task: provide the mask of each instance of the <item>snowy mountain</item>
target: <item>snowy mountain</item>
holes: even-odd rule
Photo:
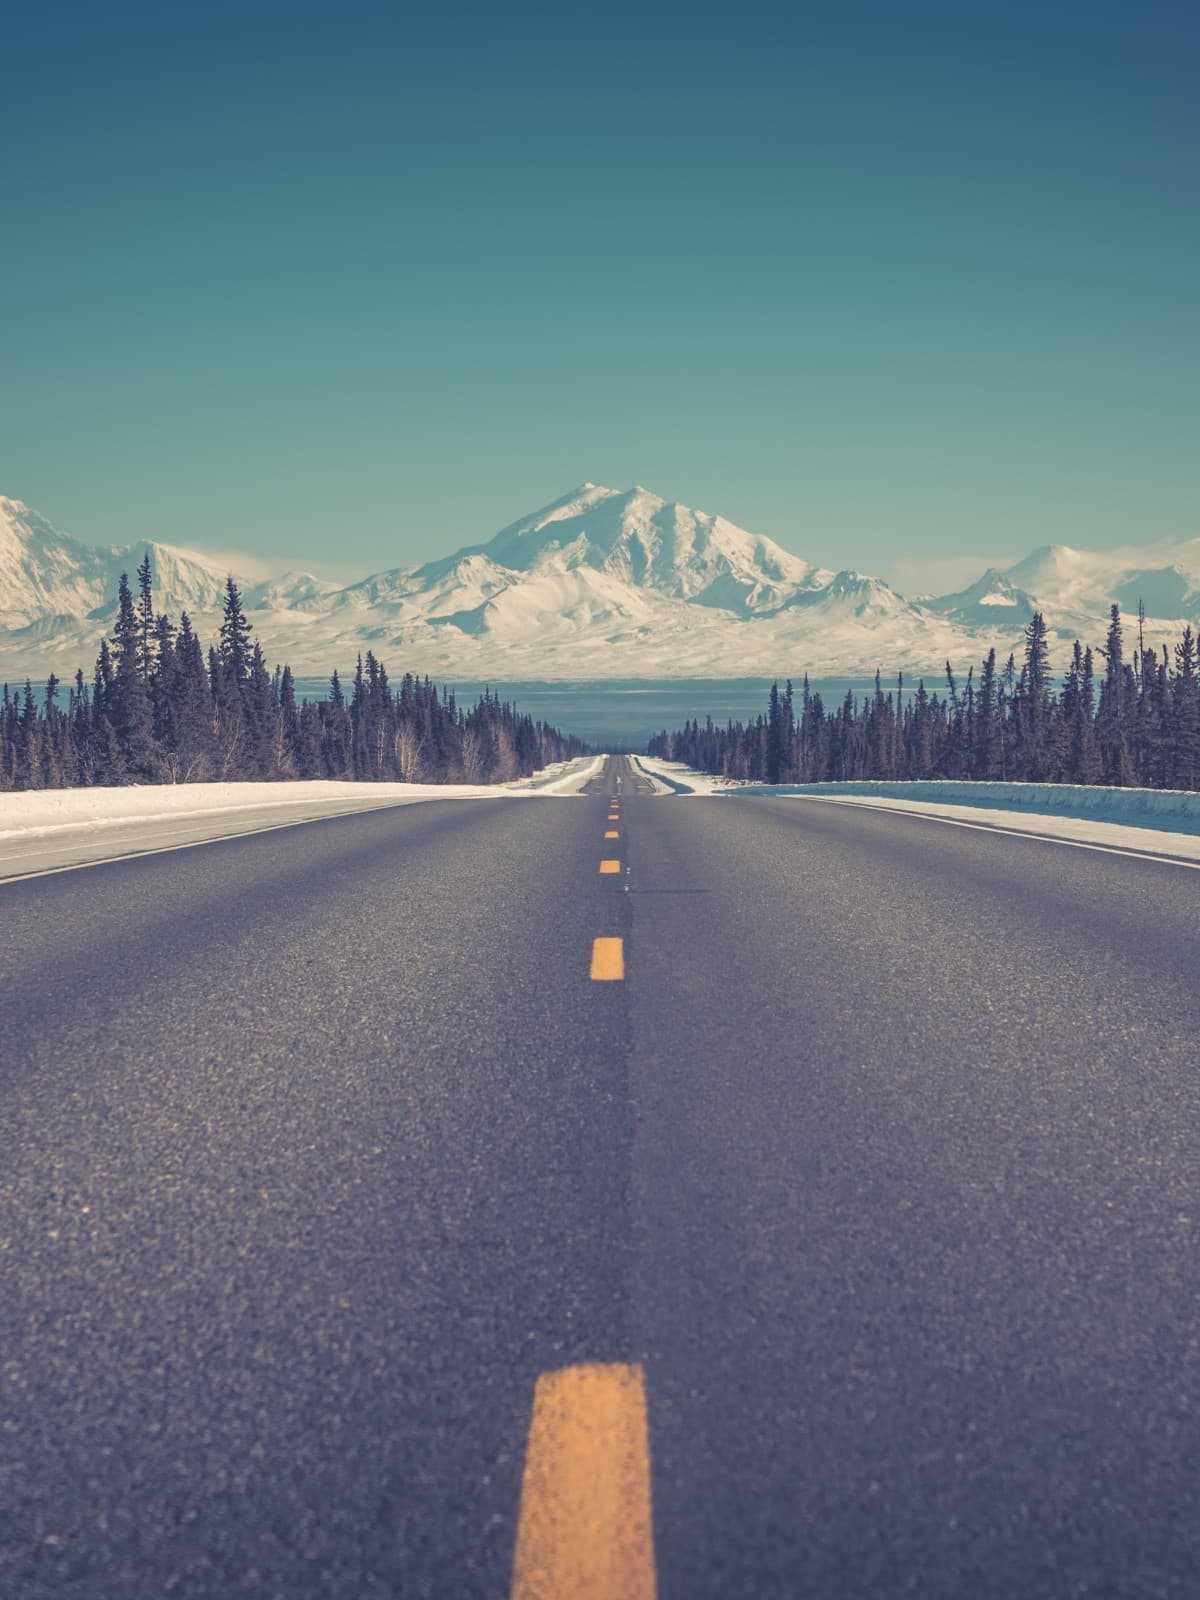
[[[815,565],[717,516],[665,501],[641,487],[621,492],[588,483],[479,543],[422,566],[391,569],[342,587],[300,571],[262,580],[237,574],[248,613],[271,661],[288,660],[300,675],[322,675],[371,648],[395,669],[465,680],[494,679],[798,675],[862,677],[876,668],[940,674],[947,657],[963,668],[994,646],[1001,655],[1017,647],[1032,610],[1043,610],[1054,634],[1100,643],[1113,599],[1133,613],[1144,599],[1150,639],[1172,640],[1183,622],[1200,617],[1200,539],[1100,554],[1060,546],[1039,550],[1003,573],[993,569],[958,593],[914,603],[874,576]],[[133,573],[147,545],[100,549],[60,533],[22,503],[0,497],[0,678],[89,670],[102,635],[111,627],[119,572]],[[157,603],[174,616],[186,608],[204,639],[216,633],[227,568],[213,559],[151,542]]]
[[[701,604],[750,613],[771,610],[799,590],[816,590],[833,576],[808,564],[768,539],[748,533],[720,517],[664,501],[641,487],[620,494],[590,483],[502,531],[487,544],[469,552],[511,571],[529,574],[548,569],[596,571],[644,591]]]
[[[1023,628],[1038,607],[1027,592],[1013,583],[995,568],[989,568],[977,581],[964,590],[924,602],[929,609],[955,620],[969,627]]]
[[[171,546],[152,541],[125,548],[91,546],[58,532],[48,521],[19,502],[0,496],[0,630],[11,631],[53,615],[80,620],[106,618],[114,613],[119,573],[127,570],[132,582],[135,568],[149,548],[158,585],[175,610],[186,607],[198,612],[219,608],[225,577],[216,568]]]
[[[1059,545],[1040,548],[1007,571],[1006,578],[1035,596],[1044,610],[1086,616],[1106,613],[1114,601],[1136,614],[1140,598],[1150,617],[1194,620],[1200,600],[1200,537],[1185,541],[1165,541],[1147,546],[1127,546],[1099,554]]]

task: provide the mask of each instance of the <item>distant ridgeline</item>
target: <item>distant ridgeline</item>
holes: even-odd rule
[[[205,654],[185,612],[178,627],[154,608],[149,554],[138,569],[139,598],[135,601],[125,574],[120,579],[118,618],[110,641],[104,640],[90,687],[78,671],[62,705],[60,681],[51,676],[40,704],[29,682],[15,694],[5,684],[0,709],[0,790],[197,781],[312,779],[486,784],[507,781],[586,751],[584,744],[485,693],[471,710],[459,709],[453,695],[406,674],[395,689],[373,654],[360,659],[348,697],[334,671],[326,699],[298,703],[289,666],[270,672],[242,608],[239,590],[231,576],[227,583],[219,642]]]
[[[798,703],[790,681],[783,695],[773,686],[767,712],[748,725],[691,722],[678,732],[655,735],[648,753],[732,778],[777,783],[877,780],[960,779],[1098,784],[1195,790],[1200,787],[1200,693],[1196,638],[1188,625],[1170,657],[1139,645],[1126,660],[1120,610],[1114,604],[1103,657],[1103,675],[1097,679],[1092,651],[1075,642],[1070,668],[1059,692],[1053,691],[1044,618],[1035,612],[1026,630],[1023,663],[1018,673],[1013,655],[1000,672],[992,649],[976,683],[973,668],[961,688],[947,662],[945,697],[928,693],[922,680],[916,693],[884,693],[877,673],[875,693],[857,701],[852,692],[836,709],[827,709],[805,680]]]

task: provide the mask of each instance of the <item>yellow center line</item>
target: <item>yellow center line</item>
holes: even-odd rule
[[[625,978],[623,943],[622,937],[601,937],[593,940],[590,976],[595,981],[619,981]]]
[[[620,833],[616,830],[605,831],[603,836],[605,840],[613,839],[617,839]]]
[[[648,1426],[643,1372],[639,1365],[615,1363],[581,1365],[542,1375],[537,1381],[522,1485],[511,1600],[655,1600],[656,1586],[652,1520]]]
[[[621,864],[619,859],[602,859],[599,864],[599,872],[604,875],[617,874],[621,871]]]

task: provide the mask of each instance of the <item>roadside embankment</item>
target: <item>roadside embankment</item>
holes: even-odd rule
[[[1017,832],[1123,850],[1200,860],[1200,792],[1098,786],[934,780],[909,782],[855,781],[800,785],[740,783],[693,771],[683,764],[638,757],[643,772],[666,783],[679,795],[784,798],[870,806]]]
[[[37,834],[67,828],[99,828],[146,819],[196,817],[248,810],[278,809],[283,816],[290,807],[326,804],[337,809],[386,804],[404,804],[427,800],[518,797],[572,794],[598,770],[602,757],[596,756],[556,764],[527,778],[500,785],[467,785],[403,783],[361,783],[340,781],[224,782],[136,785],[0,793],[0,836]]]

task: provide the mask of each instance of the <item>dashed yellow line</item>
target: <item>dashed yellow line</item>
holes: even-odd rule
[[[598,981],[619,981],[625,978],[623,943],[622,937],[600,937],[593,940],[590,974],[591,979]]]
[[[638,1365],[613,1363],[575,1366],[541,1376],[536,1386],[522,1487],[511,1600],[655,1600],[656,1588],[651,1499],[649,1437],[643,1372]]]
[[[603,837],[607,840],[619,838],[619,831],[615,830],[610,830],[605,832]]]
[[[609,859],[602,859],[599,864],[599,872],[604,875],[619,874],[621,867],[620,859]]]

